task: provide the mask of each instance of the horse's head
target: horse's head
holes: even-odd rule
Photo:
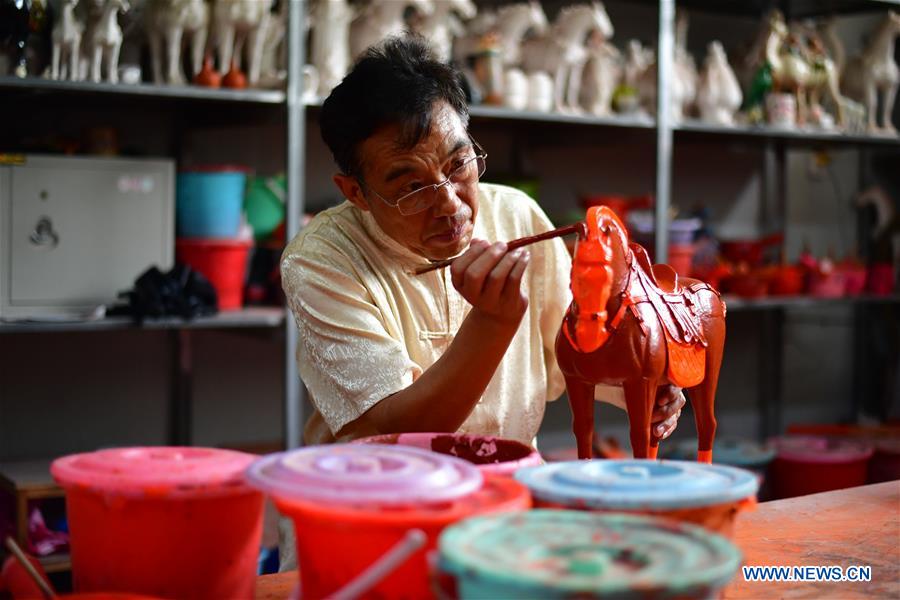
[[[449,10],[458,13],[462,18],[467,20],[475,17],[477,13],[477,8],[472,0],[448,0],[449,4]]]
[[[608,315],[606,306],[611,294],[616,265],[625,263],[624,257],[628,247],[628,239],[624,225],[610,208],[602,206],[589,208],[586,218],[586,236],[577,242],[572,266],[571,285],[573,300],[570,317],[574,323],[570,322],[570,329],[564,328],[572,346],[583,353],[592,352],[604,344],[609,335],[606,325]]]

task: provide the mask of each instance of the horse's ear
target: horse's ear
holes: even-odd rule
[[[600,207],[600,211],[601,215],[610,219],[614,221],[619,228],[624,232],[627,232],[627,230],[619,216],[609,207],[604,205]]]

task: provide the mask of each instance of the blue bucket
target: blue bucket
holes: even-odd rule
[[[239,233],[246,180],[246,171],[238,167],[227,167],[223,166],[200,169],[178,173],[176,183],[176,226],[178,238],[236,238]]]

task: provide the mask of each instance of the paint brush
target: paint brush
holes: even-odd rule
[[[534,243],[574,233],[578,234],[580,239],[584,239],[587,235],[585,223],[579,222],[574,224],[558,228],[550,231],[535,235],[516,239],[507,243],[507,249],[508,251],[523,247]],[[415,275],[421,275],[435,270],[444,268],[452,264],[455,258],[435,262],[429,265],[417,268],[414,272]]]
[[[12,537],[6,537],[5,542],[6,546],[39,588],[45,600],[50,600],[58,598],[48,583],[35,568],[22,550]]]

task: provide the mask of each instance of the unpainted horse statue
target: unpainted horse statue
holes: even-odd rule
[[[75,10],[80,0],[62,0],[59,9],[59,15],[51,33],[52,43],[51,65],[48,74],[49,78],[55,80],[78,80],[80,71],[79,67],[81,42],[84,29],[83,24],[76,18]]]
[[[477,13],[477,8],[471,0],[434,0],[434,9],[432,13],[422,17],[414,29],[430,41],[439,59],[444,62],[448,62],[452,59],[453,39],[464,35],[465,29],[462,23],[456,15],[467,20],[474,18]]]
[[[729,126],[734,124],[734,114],[740,106],[742,99],[742,93],[737,79],[728,62],[724,49],[719,41],[712,41],[708,47],[708,52],[701,75],[697,97],[697,104],[703,121],[719,125]]]
[[[229,72],[234,65],[240,69],[243,59],[243,50],[246,44],[247,54],[247,80],[252,87],[258,84],[261,75],[264,42],[270,20],[273,0],[217,0],[213,6],[212,19],[219,61],[219,69],[222,74]]]
[[[26,55],[26,49],[30,32],[29,23],[32,5],[31,0],[0,0],[0,44],[12,44],[12,55],[13,73],[18,77],[23,78],[27,76]]]
[[[429,16],[434,10],[433,0],[369,0],[369,3],[352,22],[350,30],[350,44],[351,60],[354,60],[367,49],[389,36],[401,34],[407,27],[404,17],[407,7],[413,7],[421,16]]]
[[[311,5],[310,20],[312,24],[310,60],[318,75],[318,85],[315,96],[326,97],[343,79],[351,63],[349,33],[350,24],[356,15],[356,11],[344,0],[319,0]]]
[[[113,83],[118,83],[118,61],[123,37],[123,33],[117,19],[118,13],[128,11],[130,6],[127,0],[99,0],[100,12],[99,18],[88,31],[83,42],[86,46],[86,55],[89,62],[89,69],[85,69],[84,78],[96,82],[101,82],[104,63],[108,82]]]
[[[209,7],[204,0],[147,0],[144,11],[144,24],[147,32],[151,53],[151,60],[154,83],[161,84],[184,85],[186,81],[181,65],[182,39],[186,33],[191,37],[191,77],[200,72],[210,23]]]
[[[669,265],[651,265],[645,250],[637,244],[629,244],[627,230],[609,207],[591,207],[586,215],[587,235],[577,242],[573,261],[571,285],[573,300],[563,319],[556,343],[557,361],[565,377],[579,458],[591,458],[594,433],[594,389],[597,384],[623,386],[630,425],[630,439],[635,458],[656,458],[659,440],[652,436],[650,420],[657,396],[670,384],[687,389],[693,405],[699,437],[697,460],[710,463],[716,427],[714,401],[724,345],[726,308],[717,291],[702,281],[679,277]]]
[[[557,111],[565,113],[580,113],[579,99],[584,66],[588,58],[588,51],[584,42],[588,32],[596,31],[606,39],[613,37],[614,29],[602,3],[595,1],[589,4],[578,4],[567,6],[560,11],[547,34],[540,37],[525,40],[522,45],[522,68],[528,75],[541,72],[551,75],[554,83],[554,107]]]
[[[900,34],[900,13],[891,10],[884,21],[872,35],[871,40],[862,54],[850,61],[843,73],[842,85],[846,94],[852,98],[865,104],[868,112],[868,128],[870,132],[896,135],[897,131],[891,121],[891,117],[900,83],[900,70],[894,59],[895,38]],[[877,122],[879,93],[881,97],[881,126]]]

